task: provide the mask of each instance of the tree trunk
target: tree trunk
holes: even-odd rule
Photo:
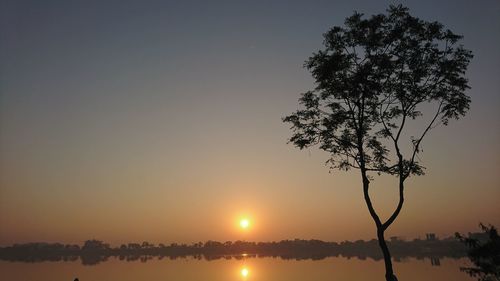
[[[377,230],[377,236],[380,247],[383,253],[385,265],[386,272],[385,277],[386,275],[386,281],[399,281],[394,274],[392,266],[392,262],[390,253],[385,240],[384,235],[385,230],[389,225],[385,226],[381,221],[374,208],[369,195],[369,186],[370,182],[368,178],[364,169],[362,169],[361,174],[362,174],[364,198],[370,214],[375,222]],[[398,214],[394,214],[392,219],[393,221]],[[400,201],[401,205],[403,203]]]
[[[386,223],[383,224],[373,206],[369,193],[369,189],[370,181],[367,174],[367,170],[365,164],[362,136],[359,132],[358,137],[358,149],[360,157],[360,169],[363,186],[363,190],[364,198],[370,214],[374,221],[376,225],[377,231],[377,236],[380,247],[383,253],[385,265],[386,272],[385,276],[387,281],[398,281],[397,277],[395,276],[393,271],[392,264],[391,255],[387,246],[384,236],[384,232],[397,217],[402,207],[404,200],[403,192],[404,188],[404,179],[400,176],[400,199],[398,206],[396,210]],[[400,170],[402,169],[402,159],[398,151]]]
[[[386,275],[385,273],[386,281],[398,281],[398,280],[394,274],[393,270],[392,265],[391,255],[387,246],[384,236],[384,229],[381,227],[377,227],[377,234],[379,245],[383,253],[385,265]]]

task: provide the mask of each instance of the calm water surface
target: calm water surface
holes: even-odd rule
[[[207,281],[265,281],[297,281],[348,280],[357,281],[376,280],[384,281],[383,261],[351,259],[339,257],[332,257],[317,261],[309,260],[297,261],[274,258],[222,259],[208,261],[189,258],[172,260],[168,259],[159,260],[155,259],[144,262],[135,261],[131,262],[121,261],[113,258],[105,262],[92,266],[82,265],[80,261],[68,262],[46,262],[32,263],[0,261],[0,279],[8,281],[72,281],[76,276],[82,281],[115,281],[150,280]],[[433,266],[429,259],[422,260],[410,259],[393,264],[397,273],[400,281],[443,280],[470,281],[474,280],[459,270],[460,266],[467,265],[467,259],[452,259],[446,258],[440,260],[440,266]]]

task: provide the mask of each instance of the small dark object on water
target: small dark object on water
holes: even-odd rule
[[[79,281],[79,279],[77,278],[75,278],[74,281]]]

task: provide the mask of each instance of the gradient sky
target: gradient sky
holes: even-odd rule
[[[291,131],[280,119],[297,108],[299,94],[313,88],[313,79],[301,64],[322,44],[322,34],[335,25],[340,25],[355,9],[368,15],[383,12],[391,1],[234,1],[93,1],[2,1],[0,8],[0,245],[30,241],[80,242],[94,237],[115,244],[129,241],[184,242],[215,240],[275,240],[293,238],[336,240],[372,239],[376,231],[364,203],[358,173],[330,172],[324,163],[328,155],[316,149],[300,151],[286,143]],[[463,44],[476,55],[469,66],[471,110],[464,119],[433,131],[425,141],[421,158],[427,169],[427,176],[409,179],[404,209],[388,234],[412,238],[434,232],[441,236],[476,230],[479,222],[500,224],[500,1],[422,1],[403,2],[415,16],[428,20],[438,20],[454,31],[465,36]],[[375,205],[384,215],[395,207],[398,192],[394,181],[379,178],[372,189]],[[250,216],[253,226],[246,232],[238,231],[235,221],[242,215]]]

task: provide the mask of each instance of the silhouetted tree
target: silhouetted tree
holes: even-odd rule
[[[405,182],[411,175],[424,175],[424,168],[418,160],[418,155],[422,150],[422,141],[429,131],[440,124],[447,125],[450,119],[457,119],[466,113],[469,107],[470,99],[465,93],[469,83],[464,75],[473,53],[456,44],[462,37],[444,28],[440,23],[424,21],[410,15],[408,9],[400,5],[388,7],[387,14],[379,14],[366,19],[361,14],[356,12],[345,20],[345,27],[334,27],[324,35],[324,49],[313,54],[305,63],[316,82],[316,89],[303,93],[299,101],[303,108],[284,118],[284,122],[291,123],[293,132],[290,142],[301,149],[317,145],[331,156],[326,163],[341,170],[356,169],[360,171],[364,198],[370,214],[376,225],[378,241],[385,260],[386,280],[390,281],[397,280],[392,268],[391,256],[384,237],[385,232],[398,216],[403,206]],[[370,182],[373,178],[372,173],[393,175],[397,178],[399,194],[398,205],[387,220],[382,220],[374,209],[369,193]],[[430,112],[433,106],[432,114],[419,135],[406,138],[409,121],[423,116],[423,112]]]
[[[152,244],[146,241],[144,241],[141,246],[142,249],[150,249],[154,247],[154,244]]]
[[[464,271],[473,277],[477,277],[481,281],[500,281],[500,237],[495,227],[491,225],[487,226],[480,224],[480,227],[483,231],[482,235],[469,235],[469,237],[465,237],[458,233],[456,233],[456,237],[465,244],[469,248],[468,255],[475,267],[461,267],[461,270]]]
[[[83,251],[101,251],[108,250],[110,249],[110,245],[99,240],[91,239],[93,240],[88,240],[84,242],[84,244],[82,248]]]
[[[128,243],[128,249],[131,250],[136,250],[141,249],[141,245],[137,243]]]
[[[155,255],[160,259],[167,256],[171,259],[190,256],[199,259],[203,257],[210,261],[223,257],[230,260],[233,256],[239,259],[258,256],[263,257],[279,257],[283,259],[293,259],[297,260],[310,259],[317,260],[332,256],[357,257],[361,259],[371,258],[378,261],[384,257],[379,251],[376,239],[368,241],[359,240],[354,242],[346,241],[340,243],[317,240],[302,240],[296,239],[268,242],[226,241],[223,243],[209,240],[206,245],[200,242],[189,245],[183,244],[172,244],[168,246],[161,244],[157,247],[143,249],[139,243],[131,243],[131,247],[124,244],[117,248],[108,248],[107,243],[95,240],[88,240],[82,248],[77,245],[65,245],[58,243],[38,243],[16,244],[6,247],[0,247],[0,260],[31,262],[54,261],[76,261],[79,257],[83,265],[95,265],[106,260],[111,256],[117,257],[121,260],[133,261],[137,260],[148,261]],[[418,258],[429,257],[436,259],[443,257],[465,257],[465,247],[459,240],[452,238],[442,240],[415,240],[411,242],[396,241],[391,243],[396,260],[409,256]]]

